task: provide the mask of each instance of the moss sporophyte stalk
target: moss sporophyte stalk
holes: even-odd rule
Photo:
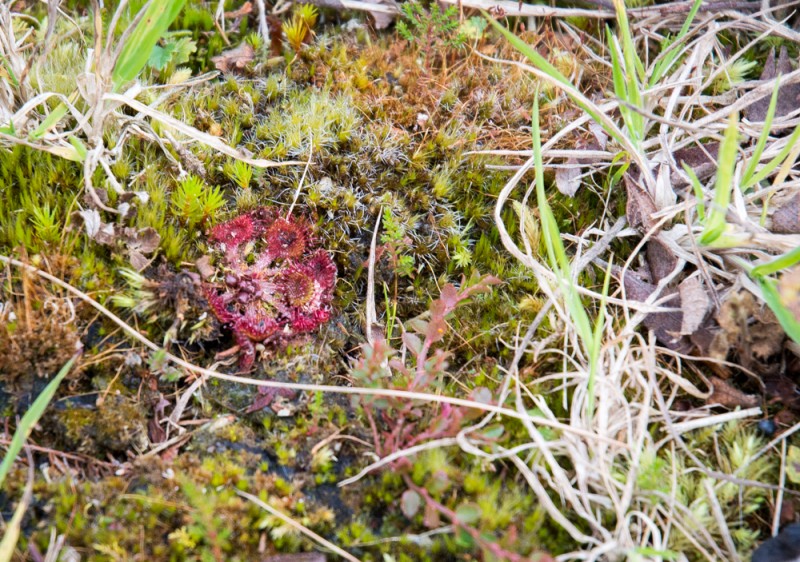
[[[273,342],[284,341],[312,331],[330,319],[331,302],[337,275],[336,267],[330,255],[322,249],[314,249],[314,239],[306,221],[292,216],[282,216],[275,210],[262,207],[213,228],[209,236],[223,256],[219,282],[205,284],[205,294],[210,306],[219,321],[228,326],[241,350],[240,365],[243,369],[252,368],[255,358],[255,342]]]

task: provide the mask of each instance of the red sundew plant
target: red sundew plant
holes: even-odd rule
[[[309,225],[302,219],[278,216],[277,212],[268,208],[260,208],[212,228],[210,238],[224,255],[218,282],[206,284],[205,292],[210,308],[218,319],[231,330],[240,350],[240,368],[247,370],[252,368],[255,358],[255,343],[287,340],[312,331],[330,319],[331,303],[337,272],[331,256],[323,249],[315,249]]]

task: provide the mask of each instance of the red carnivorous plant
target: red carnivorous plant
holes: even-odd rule
[[[255,359],[255,343],[284,341],[314,330],[329,320],[331,313],[331,302],[337,275],[336,267],[330,255],[322,249],[314,249],[315,242],[307,221],[290,216],[281,216],[273,209],[262,207],[218,225],[211,230],[210,237],[222,254],[221,267],[216,282],[206,284],[205,293],[211,309],[217,318],[230,329],[240,349],[240,367],[245,370],[251,369]]]

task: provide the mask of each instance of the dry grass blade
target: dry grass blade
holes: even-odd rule
[[[265,159],[253,159],[231,147],[218,138],[203,132],[172,117],[160,111],[154,109],[130,97],[119,94],[108,93],[104,96],[104,100],[111,101],[127,105],[138,112],[153,119],[159,121],[194,140],[203,144],[221,153],[256,167],[265,168],[278,166],[299,165],[307,163],[300,161],[275,162]]]
[[[675,556],[669,545],[688,541],[692,548],[711,559],[740,559],[741,534],[734,533],[731,511],[720,494],[723,485],[775,489],[774,485],[760,481],[756,468],[741,473],[757,475],[750,479],[705,466],[691,447],[694,436],[712,428],[733,427],[736,421],[762,415],[759,407],[716,415],[710,408],[686,414],[670,410],[660,390],[660,380],[702,400],[711,399],[681,374],[661,365],[660,353],[652,341],[645,345],[635,328],[650,316],[646,313],[628,314],[632,301],[624,297],[608,301],[622,306],[623,316],[613,326],[599,315],[600,352],[596,359],[602,375],[593,389],[591,354],[580,348],[586,332],[569,308],[555,303],[556,322],[563,327],[563,348],[543,350],[524,344],[535,357],[550,354],[562,358],[563,372],[546,376],[547,381],[561,380],[565,389],[562,408],[570,413],[570,426],[614,436],[628,445],[624,450],[576,442],[570,434],[551,441],[542,439],[538,428],[527,426],[530,442],[517,445],[510,456],[548,512],[572,537],[586,545],[588,550],[573,554],[575,558],[626,555],[643,548],[654,555]],[[753,154],[748,177],[765,167],[757,162],[780,155],[788,162],[782,169],[788,173],[795,158],[783,140],[758,134],[758,148],[741,151],[735,138],[748,126],[728,117],[754,101],[796,82],[798,71],[759,84],[736,102],[708,101],[703,92],[742,57],[745,49],[719,57],[718,29],[709,23],[723,17],[712,13],[699,26],[687,19],[679,40],[670,46],[673,56],[640,63],[633,59],[632,41],[624,42],[613,64],[618,91],[637,87],[630,80],[635,67],[641,80],[656,77],[639,101],[595,99],[587,112],[615,138],[638,123],[633,114],[623,127],[616,125],[611,103],[641,116],[648,122],[640,130],[649,131],[649,123],[658,123],[658,133],[648,135],[638,147],[619,142],[641,169],[654,171],[654,184],[646,183],[656,209],[641,228],[642,240],[631,253],[621,271],[627,271],[652,239],[658,239],[675,262],[656,290],[638,300],[652,305],[670,298],[667,285],[684,280],[687,263],[700,270],[700,275],[679,285],[687,305],[697,307],[696,316],[682,315],[678,327],[689,335],[702,328],[710,306],[720,301],[716,292],[709,296],[705,287],[726,287],[736,280],[741,269],[732,256],[750,256],[755,245],[763,255],[783,250],[782,265],[795,262],[789,251],[798,240],[788,235],[767,232],[755,223],[738,186],[732,188],[742,171],[742,155]],[[706,522],[676,505],[677,482],[663,504],[655,508],[641,479],[652,469],[652,463],[669,448],[704,475],[706,489],[700,500],[711,518]],[[539,259],[527,245],[520,247],[504,227],[503,212],[519,182],[534,166],[536,157],[547,153],[558,133],[545,144],[530,151],[508,151],[507,156],[531,156],[499,192],[494,217],[504,247],[533,273],[545,298],[557,296],[560,264]],[[676,202],[674,189],[676,149],[721,139],[724,132],[727,139],[718,153],[714,150],[712,173],[695,182],[696,201]],[[547,402],[536,390],[545,381],[525,382],[514,368],[510,370],[519,412],[533,404],[547,414]],[[539,79],[561,88],[564,82],[539,55],[511,36],[507,38],[535,63],[538,69],[515,63]],[[559,516],[564,507],[549,505],[542,496],[555,493],[591,531],[591,537],[579,533]],[[463,434],[459,442],[463,450],[488,459],[504,458],[512,449],[490,452]],[[650,531],[635,535],[627,524],[633,520]],[[765,172],[754,184],[780,173],[777,165]],[[537,454],[524,461],[519,455],[533,444]],[[731,236],[723,251],[713,246],[712,241]],[[662,429],[668,437],[656,443],[652,429]],[[704,185],[718,169],[716,190]],[[695,534],[691,530],[707,524],[711,532]],[[571,157],[564,151],[550,156],[559,160]],[[691,120],[702,107],[706,115],[698,121]],[[722,104],[709,112],[703,104]],[[580,243],[580,237],[566,235],[571,242]],[[747,287],[757,295],[759,290],[752,282]],[[694,12],[701,10],[700,2],[692,2]],[[627,86],[619,69],[627,69]],[[594,255],[595,261],[606,267],[607,262]],[[579,291],[585,304],[589,291]],[[687,227],[683,215],[696,222]],[[733,29],[736,21],[721,24]],[[540,217],[546,218],[540,199]],[[595,172],[608,173],[595,164]],[[596,291],[591,297],[602,304]],[[765,37],[775,28],[763,29]],[[606,521],[598,513],[610,514]]]
[[[246,492],[236,490],[237,495],[248,500],[299,531],[324,548],[328,549],[337,555],[351,562],[360,562],[359,559],[317,534],[295,520],[279,511],[257,497]]]
[[[597,440],[610,445],[626,447],[626,445],[612,438],[597,435],[589,431],[574,428],[568,425],[543,417],[520,412],[501,406],[436,394],[379,388],[368,388],[310,384],[272,381],[227,374],[197,366],[168,352],[145,337],[140,332],[83,292],[44,271],[7,256],[0,256],[0,262],[22,269],[35,274],[64,289],[90,305],[120,327],[128,335],[151,351],[162,352],[166,360],[190,372],[232,382],[268,388],[281,388],[312,392],[322,392],[357,395],[382,396],[436,403],[444,403],[502,415],[574,434],[588,440]]]

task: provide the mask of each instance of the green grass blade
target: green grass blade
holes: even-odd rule
[[[714,198],[705,227],[698,240],[701,245],[709,245],[722,235],[727,225],[726,218],[733,182],[733,177],[737,154],[738,144],[738,113],[732,113],[719,152]]]
[[[146,9],[145,14],[127,40],[115,65],[112,76],[112,81],[115,91],[119,90],[122,86],[136,78],[148,61],[153,49],[160,38],[164,35],[183,7],[186,0],[152,0]]]
[[[618,98],[626,103],[620,104],[618,108],[629,133],[635,144],[638,148],[638,143],[643,133],[644,122],[641,115],[628,106],[640,107],[640,99],[637,99],[637,95],[630,93],[637,91],[638,86],[635,84],[631,85],[630,80],[626,79],[626,71],[623,67],[620,57],[620,48],[617,42],[610,30],[607,26],[607,34],[610,54],[612,61],[612,75],[615,93]]]
[[[793,266],[799,262],[800,262],[800,246],[766,263],[753,267],[750,273],[753,276],[759,277],[769,275]]]
[[[743,174],[741,185],[741,189],[745,191],[757,182],[752,181],[755,171],[755,169],[759,162],[769,137],[777,103],[780,75],[779,75],[774,88],[763,127],[752,156]]]
[[[83,162],[86,158],[88,151],[84,143],[77,137],[71,134],[68,139],[70,143],[75,150],[76,156],[78,162]]]
[[[671,47],[671,49],[661,60],[657,62],[655,66],[648,85],[652,87],[660,82],[661,78],[669,71],[677,58],[680,51],[677,46],[687,34],[690,30],[691,24],[699,9],[702,4],[703,0],[695,0],[689,13],[683,25]]]
[[[750,185],[755,185],[771,174],[777,167],[781,165],[794,148],[800,139],[800,124],[793,132],[786,145],[777,156],[768,163],[751,178]]]
[[[689,167],[684,161],[682,164],[684,170],[689,176],[693,189],[697,203],[697,213],[701,224],[705,223],[706,216],[705,212],[704,193],[702,185],[699,179],[691,167]]]
[[[30,133],[29,138],[31,140],[36,140],[40,139],[62,119],[68,113],[68,108],[65,103],[61,103],[49,114],[35,130]]]
[[[624,0],[614,0],[619,32],[622,38],[622,52],[625,63],[626,87],[627,96],[625,100],[636,108],[644,109],[644,98],[639,84],[644,81],[645,77],[644,67],[638,55],[631,32]],[[629,111],[627,115],[626,124],[637,148],[644,137],[645,120],[642,114],[636,111]]]
[[[484,12],[484,16],[505,38],[537,68],[564,86],[565,92],[576,104],[602,126],[606,133],[613,138],[623,147],[630,146],[630,142],[619,129],[609,123],[585,96],[580,93],[568,79],[534,49],[491,17],[488,13]]]
[[[6,525],[5,532],[0,543],[0,562],[9,562],[12,560],[20,534],[22,521],[31,499],[30,484],[25,494],[15,510],[11,519]]]
[[[0,61],[8,76],[8,77],[12,84],[14,88],[19,88],[19,81],[12,69],[11,65],[8,60],[5,56],[0,55]]]
[[[619,29],[619,34],[622,38],[623,46],[623,54],[630,81],[636,81],[637,74],[642,81],[644,77],[644,69],[639,59],[634,45],[624,0],[613,0],[616,13],[617,24]]]
[[[783,303],[779,292],[776,286],[777,281],[769,277],[755,276],[755,280],[759,283],[765,301],[770,308],[775,314],[787,335],[795,342],[800,344],[800,321]]]
[[[610,28],[611,27],[606,26],[606,34],[607,42],[612,64],[612,75],[615,93],[619,98],[628,101],[626,90],[624,76],[620,60],[620,56],[618,47]]]
[[[0,489],[17,456],[22,449],[33,428],[43,414],[53,397],[58,387],[73,365],[78,356],[73,356],[61,369],[58,373],[39,395],[21,419],[0,466]]]
[[[571,271],[569,260],[561,238],[557,223],[546,196],[544,182],[544,170],[541,151],[541,143],[539,117],[538,94],[534,99],[532,123],[532,128],[536,193],[542,227],[542,237],[545,243],[550,264],[558,278],[560,286],[565,298],[565,303],[570,316],[575,323],[578,334],[588,351],[591,345],[592,331],[588,315],[572,280]]]

